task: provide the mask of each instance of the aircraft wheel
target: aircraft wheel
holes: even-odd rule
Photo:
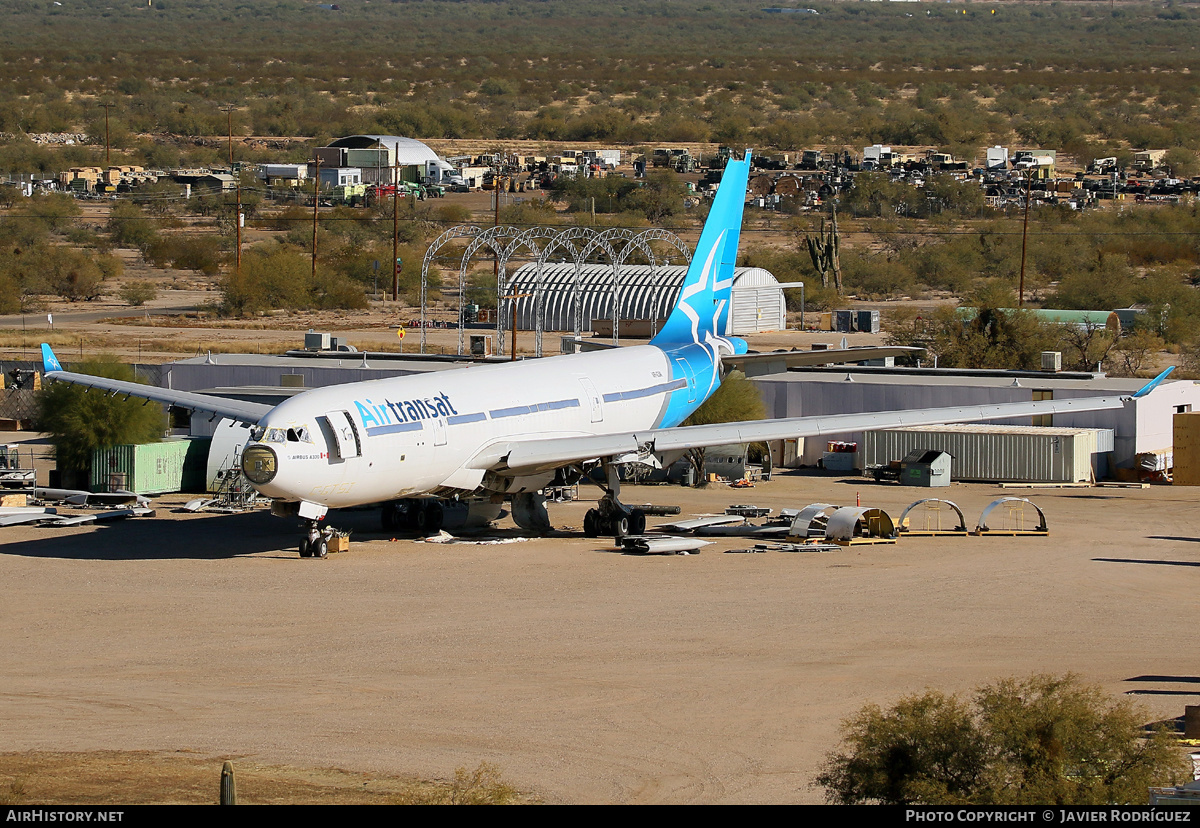
[[[629,522],[629,533],[633,535],[641,535],[645,533],[646,527],[646,514],[641,509],[635,509],[630,513]]]
[[[585,537],[593,538],[599,536],[598,517],[597,509],[589,509],[585,514],[583,525],[583,529]]]
[[[424,531],[433,534],[440,532],[444,524],[444,511],[441,503],[435,500],[426,502],[425,507],[422,511],[424,515],[426,525]]]
[[[396,527],[404,531],[419,531],[421,527],[420,518],[421,511],[420,502],[409,499],[398,502],[397,508]]]
[[[617,538],[625,537],[630,534],[630,518],[625,515],[620,515],[611,521],[612,531],[613,535]]]
[[[424,503],[417,503],[411,511],[413,526],[419,534],[426,534],[429,520],[429,511]]]
[[[301,540],[299,546],[299,555],[303,558],[311,557],[312,553],[310,550],[310,545],[307,537]]]
[[[324,538],[319,540],[310,545],[310,557],[326,558],[328,554],[328,545]]]

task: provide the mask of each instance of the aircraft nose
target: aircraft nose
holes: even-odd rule
[[[242,470],[248,480],[257,485],[264,485],[270,483],[275,477],[278,471],[278,459],[274,450],[261,444],[248,446],[242,453]]]

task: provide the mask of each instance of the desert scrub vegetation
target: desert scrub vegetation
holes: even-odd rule
[[[638,144],[660,141],[711,142],[795,150],[811,144],[853,148],[872,143],[941,146],[962,156],[994,142],[1053,147],[1086,161],[1147,145],[1196,151],[1200,145],[1193,44],[1200,36],[1200,10],[1189,4],[1007,4],[997,7],[928,6],[912,9],[846,2],[816,4],[819,15],[770,15],[749,1],[697,4],[631,0],[601,23],[583,0],[497,3],[479,0],[345,4],[338,12],[288,0],[267,4],[225,0],[172,0],[115,7],[106,0],[79,0],[62,6],[15,0],[0,9],[0,134],[0,170],[34,172],[102,161],[105,127],[100,101],[112,102],[107,134],[122,161],[154,167],[221,162],[228,123],[220,105],[235,105],[234,129],[241,135],[327,139],[354,133],[395,133],[422,138],[518,138]],[[54,148],[34,144],[28,134],[65,131],[87,133],[94,143]],[[237,149],[239,160],[281,160],[261,144]],[[305,48],[318,26],[322,42]]]
[[[934,690],[907,696],[887,710],[871,703],[842,723],[843,747],[830,753],[816,781],[830,803],[912,805],[1144,805],[1149,787],[1174,784],[1188,778],[1183,753],[1166,730],[1144,727],[1144,713],[1127,698],[1111,698],[1100,687],[1084,684],[1077,675],[1036,675],[1021,679],[1005,679],[977,688],[968,701]]]
[[[472,771],[462,767],[456,769],[454,780],[447,783],[424,783],[398,795],[392,800],[392,804],[403,805],[499,805],[532,804],[536,801],[519,793],[517,789],[504,781],[497,766],[484,762]]]

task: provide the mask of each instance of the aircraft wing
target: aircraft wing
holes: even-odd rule
[[[767,352],[750,352],[738,355],[721,356],[722,363],[739,369],[748,375],[756,375],[784,370],[789,367],[850,363],[912,354],[925,350],[917,347],[901,346],[865,346],[824,350],[779,350]]]
[[[1073,413],[1118,408],[1127,400],[1147,393],[1160,381],[1161,377],[1134,395],[1093,397],[986,405],[919,409],[750,421],[680,427],[584,437],[502,441],[484,450],[469,463],[470,467],[525,473],[547,471],[569,463],[605,457],[636,457],[710,446],[840,434],[879,429],[983,421],[1037,415]]]
[[[64,371],[48,345],[42,344],[45,379],[66,382],[115,394],[121,394],[171,405],[178,408],[211,413],[218,416],[253,425],[273,408],[269,405],[240,401],[191,392],[177,391],[144,384]]]

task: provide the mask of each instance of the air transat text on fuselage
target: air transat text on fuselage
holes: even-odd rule
[[[371,399],[366,399],[365,404],[355,399],[354,403],[361,419],[366,427],[390,425],[451,416],[459,413],[450,401],[449,396],[444,393],[431,398],[395,401],[385,399],[382,405],[374,404]]]

